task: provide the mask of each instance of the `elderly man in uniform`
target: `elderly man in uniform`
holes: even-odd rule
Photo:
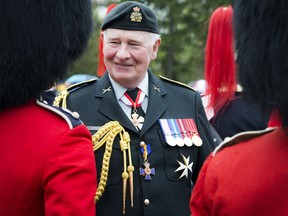
[[[158,23],[155,13],[148,7],[138,2],[128,1],[118,5],[105,17],[101,28],[104,47],[103,52],[107,71],[101,79],[87,82],[72,86],[67,92],[60,95],[55,102],[79,113],[82,119],[94,135],[93,139],[95,145],[97,165],[99,173],[99,186],[96,194],[97,208],[97,214],[103,216],[119,215],[123,213],[129,216],[153,216],[158,215],[173,216],[177,215],[189,216],[189,200],[193,183],[195,183],[202,164],[213,148],[213,143],[208,122],[204,110],[199,93],[185,85],[162,77],[158,78],[148,68],[151,61],[156,59],[161,40],[158,31]],[[119,138],[116,134],[118,130],[124,132],[120,134],[120,144]],[[127,139],[126,132],[130,135]],[[62,97],[67,100],[61,101]]]

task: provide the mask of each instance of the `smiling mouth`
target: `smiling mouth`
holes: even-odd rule
[[[133,65],[129,64],[125,64],[119,63],[114,63],[118,66],[121,67],[131,67]]]

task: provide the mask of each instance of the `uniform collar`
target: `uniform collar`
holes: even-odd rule
[[[128,89],[124,87],[115,82],[110,76],[108,73],[108,75],[109,79],[113,87],[115,94],[117,100],[121,100],[120,99],[126,91]],[[148,97],[149,93],[149,86],[148,88],[149,82],[149,78],[148,73],[147,71],[144,78],[141,82],[137,87],[143,92],[146,94],[144,95]]]

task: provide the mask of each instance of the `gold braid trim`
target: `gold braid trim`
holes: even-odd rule
[[[69,95],[69,92],[67,90],[63,90],[62,93],[61,91],[57,97],[55,97],[54,103],[53,101],[53,106],[55,106],[60,107],[60,105],[62,101],[62,106],[61,106],[62,108],[66,109],[67,107],[66,100]]]
[[[134,167],[132,164],[132,160],[130,144],[130,137],[128,133],[124,129],[117,121],[110,121],[100,128],[92,137],[93,146],[93,150],[96,151],[102,146],[106,143],[105,148],[102,165],[100,179],[94,199],[95,203],[98,202],[103,193],[104,193],[108,177],[109,168],[110,160],[112,153],[112,146],[115,138],[119,133],[120,137],[120,148],[123,154],[123,160],[124,168],[122,173],[123,185],[123,214],[125,214],[126,199],[127,183],[129,177],[131,207],[133,207],[133,177]],[[68,90],[64,90],[56,97],[53,103],[54,106],[61,107],[65,109],[68,107],[66,101],[69,94]],[[127,151],[128,155],[129,166],[127,168]]]
[[[110,159],[112,154],[112,146],[115,138],[119,133],[120,137],[120,148],[123,154],[123,162],[124,166],[122,175],[123,183],[123,214],[125,214],[126,199],[127,183],[129,177],[130,191],[131,207],[133,207],[133,176],[134,166],[132,165],[132,161],[130,143],[130,137],[128,133],[124,129],[117,121],[110,121],[100,128],[92,137],[93,146],[93,150],[96,151],[102,146],[106,143],[105,148],[102,165],[100,179],[96,193],[94,199],[95,203],[99,200],[103,193],[104,193],[108,177]],[[127,150],[128,152],[128,157],[129,165],[127,168]]]

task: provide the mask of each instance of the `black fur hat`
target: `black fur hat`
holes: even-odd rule
[[[50,88],[53,83],[64,75],[69,64],[77,58],[78,58],[85,48],[91,31],[92,22],[91,7],[91,0],[57,0],[53,1],[41,0],[1,0],[0,5],[0,104],[0,111],[7,108],[23,104],[32,99],[37,98],[43,90]]]
[[[288,29],[288,0],[267,0],[263,1],[255,0],[234,0],[234,29],[236,44],[237,59],[239,79],[242,86],[244,96],[251,101],[259,104],[265,112],[270,112],[275,109],[279,111],[284,121],[288,116]]]

